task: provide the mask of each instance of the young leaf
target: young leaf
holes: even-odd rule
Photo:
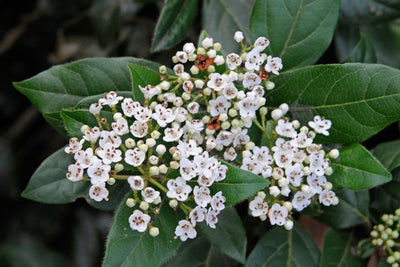
[[[246,251],[246,247],[247,243],[246,234],[240,218],[234,208],[230,207],[225,209],[218,217],[218,223],[216,229],[212,229],[204,223],[198,225],[199,232],[207,238],[210,243],[219,249],[227,255],[240,262],[241,263],[245,263]]]
[[[319,136],[318,142],[325,143],[353,143],[360,142],[375,134],[391,123],[400,119],[400,71],[386,66],[373,64],[350,63],[341,65],[321,65],[308,67],[283,73],[273,79],[276,85],[275,89],[267,92],[266,96],[268,105],[277,106],[285,102],[291,105],[292,115],[304,123],[312,119],[314,115],[318,114],[327,118],[332,121],[332,127],[329,131],[330,135],[326,137]]]
[[[272,41],[266,53],[281,57],[283,61],[284,70],[286,70],[315,63],[325,51],[328,47],[332,39],[338,17],[340,1],[336,0],[329,1],[321,0],[305,0],[301,1],[295,0],[284,1],[266,0],[257,0],[254,6],[250,22],[250,27],[251,37],[253,41],[260,36],[264,36]]]
[[[237,203],[243,200],[256,194],[260,190],[264,188],[269,185],[269,181],[259,176],[247,171],[241,169],[235,166],[225,162],[221,162],[228,167],[228,171],[224,180],[213,184],[211,188],[210,188],[213,194],[221,190],[226,198],[225,205],[232,205]]]
[[[339,204],[335,206],[331,206],[327,207],[323,206],[324,213],[317,217],[318,220],[336,229],[342,229],[347,228],[358,225],[364,223],[369,223],[369,205],[370,199],[368,190],[360,191],[354,191],[347,189],[343,189],[337,193],[339,200]]]
[[[352,253],[351,247],[355,244],[355,239],[353,233],[348,233],[348,232],[329,229],[326,234],[324,240],[324,244],[322,252],[320,266],[328,267],[341,266],[348,266],[355,267],[359,266],[361,267],[366,265],[361,259],[355,257]]]
[[[137,101],[143,103],[144,99],[144,96],[142,92],[139,87],[139,85],[143,87],[147,85],[157,85],[160,81],[160,75],[158,71],[151,68],[148,68],[140,65],[134,64],[129,64],[129,68],[131,72],[132,80],[132,86],[133,98]]]
[[[284,227],[275,227],[266,233],[259,241],[249,256],[245,266],[251,267],[252,266],[299,266],[318,266],[320,253],[312,238],[306,231],[306,230],[296,223],[291,231],[287,231]]]
[[[15,88],[25,95],[39,110],[53,127],[58,131],[65,134],[60,113],[62,109],[74,107],[87,98],[93,96],[100,96],[104,93],[112,90],[122,92],[131,92],[131,82],[130,71],[127,66],[128,63],[132,63],[153,69],[158,70],[158,64],[146,60],[124,57],[126,58],[91,58],[53,67],[29,79],[19,82],[14,83]]]
[[[157,23],[151,48],[152,52],[157,52],[166,49],[170,48],[179,42],[186,34],[190,28],[195,18],[196,18],[198,1],[196,0],[167,0],[164,5]]]
[[[233,51],[240,52],[240,47],[233,38],[236,31],[242,31],[245,38],[244,43],[250,44],[249,22],[252,8],[254,4],[255,0],[240,1],[230,0],[207,0],[203,2],[203,8],[202,12],[204,15],[202,21],[202,27],[214,40],[222,43],[225,51]]]
[[[340,157],[336,160],[332,160],[330,165],[333,169],[333,174],[329,177],[329,181],[335,186],[339,187],[345,187],[354,190],[359,190],[368,189],[390,181],[392,176],[372,154],[362,146],[358,144],[354,144],[340,149]]]
[[[346,62],[352,62],[371,63],[376,63],[377,59],[376,58],[375,49],[373,45],[369,39],[361,32],[360,35],[360,39],[358,43],[345,61]]]
[[[155,237],[150,236],[148,229],[145,233],[140,233],[131,229],[128,218],[134,211],[125,204],[126,198],[134,196],[130,192],[121,203],[114,217],[114,220],[108,237],[103,265],[106,266],[158,266],[174,254],[180,243],[180,239],[174,239],[174,232],[175,228],[178,223],[177,213],[172,210],[168,205],[162,205],[153,225],[159,228],[159,235]]]
[[[400,140],[395,140],[397,141],[385,142],[387,143],[382,143],[376,146],[373,152],[373,153],[386,168],[390,171],[391,171],[400,166]]]

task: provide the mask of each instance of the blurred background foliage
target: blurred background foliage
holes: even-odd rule
[[[0,206],[3,213],[0,225],[0,266],[99,266],[103,257],[105,240],[112,220],[112,213],[95,210],[82,200],[66,205],[51,205],[32,202],[20,197],[20,192],[25,188],[31,175],[47,156],[66,144],[66,140],[50,128],[38,112],[25,97],[12,88],[12,81],[21,81],[55,65],[87,57],[131,56],[150,59],[168,65],[175,50],[180,48],[184,42],[196,42],[202,28],[206,29],[210,36],[219,41],[229,50],[234,47],[232,37],[236,30],[246,31],[253,1],[235,0],[170,0],[170,10],[163,10],[164,0],[50,0],[22,1],[0,0],[0,66],[1,70],[0,107],[2,122],[0,126]],[[324,64],[351,61],[380,63],[400,68],[400,0],[342,0],[339,20],[334,40],[319,62]],[[363,144],[372,150],[378,143],[399,138],[398,124],[394,124]],[[265,231],[261,223],[241,212],[244,220],[256,227],[247,230],[250,235],[256,236]],[[171,24],[163,28],[156,25],[160,15]],[[249,247],[254,246],[254,240],[249,239]],[[153,35],[156,42],[152,43]]]

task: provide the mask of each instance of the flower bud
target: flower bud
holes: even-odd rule
[[[139,204],[139,208],[143,210],[144,211],[148,210],[149,206],[149,203],[145,201],[141,201],[140,206]]]
[[[339,157],[339,150],[336,149],[332,149],[328,154],[329,157],[335,159]]]
[[[144,144],[142,144],[138,146],[140,150],[146,153],[148,150],[148,145]]]
[[[214,43],[213,47],[215,49],[213,50],[220,51],[222,47],[221,43],[218,42]]]
[[[268,113],[268,111],[267,107],[261,107],[260,110],[259,109],[261,115],[264,116]]]
[[[116,163],[114,168],[116,172],[117,173],[123,170],[124,168],[123,164],[119,163]]]
[[[259,217],[261,221],[265,221],[267,218],[268,217],[264,214],[261,214]]]
[[[332,188],[332,183],[328,182],[327,181],[324,187],[325,190],[331,190]]]
[[[197,59],[197,55],[193,53],[194,54],[189,54],[188,59],[191,63],[192,62],[196,60]]]
[[[134,207],[135,204],[135,200],[132,198],[128,198],[126,201],[126,205],[130,208]]]
[[[160,196],[158,196],[153,202],[153,204],[157,205],[158,204],[162,202],[160,201],[162,201]],[[158,212],[154,211],[156,212],[154,213],[160,213]]]
[[[159,138],[161,134],[159,131],[155,130],[151,133],[151,137],[154,139],[159,139]]]
[[[288,201],[287,201],[283,203],[283,205],[288,211],[289,213],[293,208],[292,203]]]
[[[239,31],[236,31],[234,35],[234,40],[238,43],[242,42],[244,38],[243,32]]]
[[[283,112],[282,110],[278,108],[279,109],[275,109],[271,112],[271,116],[273,120],[278,120],[283,116]]]
[[[90,127],[87,125],[82,125],[80,129],[81,133],[84,134],[85,134],[85,132],[90,130]]]
[[[165,65],[163,65],[159,67],[159,72],[162,74],[166,74],[167,73],[167,69]]]
[[[257,194],[257,196],[263,199],[265,199],[266,195],[264,191],[259,191]]]
[[[267,81],[266,84],[266,88],[267,90],[271,90],[274,89],[275,85],[272,81]]]
[[[225,63],[224,57],[220,55],[217,55],[214,60],[214,62],[217,66],[221,65]]]
[[[151,227],[149,231],[149,234],[153,237],[155,237],[159,235],[159,228],[157,227]]]
[[[178,169],[180,165],[179,164],[177,161],[171,161],[170,163],[170,167],[173,169]]]
[[[255,143],[251,141],[249,142],[245,145],[245,147],[247,150],[251,150],[255,147]]]
[[[161,144],[159,144],[158,146],[157,144],[156,151],[160,156],[164,154],[166,152],[166,148],[165,145]]]
[[[178,205],[178,201],[175,199],[173,199],[169,201],[169,206],[172,208],[176,208]]]
[[[130,138],[127,138],[124,143],[126,144],[124,145],[128,148],[132,148],[135,147],[136,143],[134,139]]]
[[[271,195],[275,197],[277,197],[280,193],[280,189],[276,186],[270,186],[269,189],[270,196]]]
[[[293,221],[288,219],[287,219],[284,225],[285,229],[289,231],[290,230],[292,230],[293,226]]]
[[[158,163],[158,157],[154,155],[153,155],[149,157],[149,160],[150,164],[155,165]]]
[[[170,83],[167,81],[162,81],[160,84],[160,88],[163,90],[168,90],[170,87]]]
[[[199,68],[195,65],[194,65],[190,68],[190,71],[193,75],[197,75],[199,72]]]
[[[279,109],[281,109],[284,115],[285,114],[288,112],[289,108],[288,104],[284,103],[282,103],[279,107]]]
[[[215,68],[214,65],[211,65],[207,67],[207,71],[210,73],[214,73],[215,72]]]
[[[252,154],[249,150],[246,150],[242,151],[242,157],[245,158],[249,158],[253,155]]]
[[[176,55],[171,58],[173,59],[171,59],[174,64],[178,63],[179,61],[178,57]]]
[[[168,167],[164,164],[163,164],[159,166],[159,170],[161,174],[166,174],[168,171]]]
[[[203,94],[207,96],[211,95],[212,91],[211,88],[205,87],[207,88],[203,89]]]
[[[221,113],[219,116],[219,120],[222,121],[226,121],[228,119],[228,115],[225,113]]]
[[[325,175],[330,176],[333,172],[333,171],[332,167],[327,167],[325,170]]]
[[[114,185],[116,181],[114,178],[110,177],[107,181],[107,184],[112,185]]]

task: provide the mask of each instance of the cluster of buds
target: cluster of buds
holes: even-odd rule
[[[400,228],[400,208],[395,211],[395,214],[385,214],[381,216],[382,223],[374,226],[370,234],[372,238],[371,242],[373,246],[381,247],[385,252],[387,256],[386,261],[393,267],[398,267],[400,263],[400,254],[399,250],[400,244],[398,241]]]
[[[228,167],[218,160],[222,158],[258,175],[271,180],[270,195],[275,204],[269,209],[269,214],[284,212],[278,204],[279,195],[287,197],[290,192],[295,192],[293,206],[299,211],[313,194],[319,194],[321,202],[327,205],[337,203],[337,199],[329,186],[324,175],[330,172],[329,163],[319,145],[311,144],[316,132],[326,134],[331,122],[317,116],[310,124],[312,131],[302,127],[297,134],[298,125],[283,118],[287,111],[287,104],[271,112],[272,120],[267,122],[276,124],[273,147],[257,147],[251,142],[248,129],[252,127],[260,127],[265,134],[267,108],[264,92],[274,88],[274,83],[269,80],[269,76],[278,75],[283,66],[280,58],[267,55],[264,51],[269,44],[269,39],[260,36],[249,48],[244,45],[242,32],[236,32],[234,38],[242,47],[241,54],[229,53],[226,57],[222,55],[221,44],[214,42],[212,38],[205,38],[197,49],[193,43],[187,43],[173,57],[173,71],[169,71],[165,65],[159,68],[161,83],[153,85],[149,84],[139,86],[145,100],[140,103],[128,97],[119,96],[113,91],[107,93],[89,107],[89,111],[96,119],[97,125],[92,127],[85,125],[81,128],[82,138],[71,138],[69,146],[64,149],[66,153],[73,154],[76,162],[68,167],[67,178],[72,181],[86,180],[91,182],[89,196],[96,201],[108,200],[109,192],[107,188],[120,180],[126,181],[132,190],[133,197],[127,199],[126,205],[134,210],[128,220],[132,229],[141,232],[149,231],[152,236],[159,235],[159,229],[152,224],[160,211],[160,202],[168,202],[172,208],[182,210],[187,216],[176,225],[175,236],[183,241],[197,237],[196,224],[203,221],[212,229],[218,221],[217,215],[225,208],[225,197],[221,191],[211,194],[210,186],[227,178]],[[250,206],[253,216],[265,216],[268,212],[268,204],[264,202],[265,195],[260,192]],[[282,225],[277,215],[270,215],[272,224]],[[309,186],[301,185],[303,176],[309,176]],[[111,113],[113,118],[104,118]],[[285,207],[290,211],[289,206],[286,201]],[[262,116],[258,122],[257,114]],[[333,158],[334,151],[329,152]]]

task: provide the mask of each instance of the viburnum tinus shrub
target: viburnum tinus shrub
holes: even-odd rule
[[[308,66],[316,62],[331,42],[338,14],[339,1],[311,1],[311,6],[293,0],[284,3],[263,0],[254,2],[244,31],[231,31],[228,39],[212,27],[212,19],[203,24],[215,35],[201,34],[198,44],[186,43],[172,58],[172,65],[166,66],[136,58],[100,58],[86,59],[55,67],[14,85],[39,108],[50,125],[69,138],[69,144],[46,159],[34,174],[22,196],[47,203],[68,203],[82,196],[94,207],[116,211],[107,241],[104,266],[138,266],[179,265],[190,266],[204,263],[213,255],[219,259],[228,257],[248,266],[294,264],[305,266],[333,265],[342,260],[350,264],[362,263],[362,259],[350,253],[350,244],[360,240],[342,229],[370,223],[368,190],[391,180],[391,173],[360,143],[399,118],[400,71],[386,66],[356,63]],[[167,1],[156,28],[153,49],[160,50],[176,42],[187,28],[178,23],[171,23],[172,9],[179,1]],[[261,218],[266,234],[259,236],[253,251],[247,251],[247,237],[242,222],[235,208],[236,203],[246,203],[248,216]],[[305,213],[332,227],[326,235],[322,255],[308,233],[295,221],[299,213]],[[239,6],[220,7],[217,1],[203,1],[211,19],[215,10],[244,18]],[[187,14],[194,6],[182,2],[181,14],[184,22],[190,25]],[[396,254],[390,254],[390,263],[397,261]],[[296,19],[287,12],[295,9]]]

